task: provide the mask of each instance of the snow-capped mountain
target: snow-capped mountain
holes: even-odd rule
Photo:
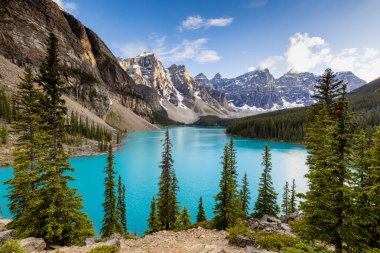
[[[276,79],[271,75],[268,69],[251,71],[235,78],[223,78],[218,72],[211,80],[211,84],[217,89],[226,93],[227,98],[231,106],[243,109],[260,110],[270,110],[293,107],[306,106],[314,103],[312,96],[315,85],[320,77],[312,73],[305,72],[299,73],[293,72],[289,72]],[[346,72],[338,72],[336,78],[347,83],[347,90],[351,91],[367,83],[350,72]]]
[[[126,59],[119,58],[119,62],[122,67],[132,78],[139,87],[139,91],[147,97],[151,96],[150,103],[166,111],[169,117],[175,120],[187,123],[194,121],[198,116],[205,115],[215,115],[222,116],[227,113],[228,104],[225,95],[219,91],[212,89],[211,86],[198,83],[194,78],[190,76],[184,65],[180,65],[172,64],[169,68],[165,69],[162,64],[154,53],[144,52],[134,58]],[[148,87],[156,91],[154,95],[149,91],[144,92],[144,87]]]

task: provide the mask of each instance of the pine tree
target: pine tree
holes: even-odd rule
[[[222,159],[222,164],[223,166],[221,174],[221,178],[219,184],[220,191],[215,197],[214,218],[215,226],[219,229],[225,229],[233,226],[238,218],[240,218],[244,215],[242,211],[241,205],[237,188],[238,183],[237,182],[236,157],[236,151],[234,145],[233,139],[231,136],[230,143],[225,145],[224,152]]]
[[[41,166],[39,162],[43,157],[43,148],[44,133],[42,130],[42,124],[40,114],[41,108],[38,103],[42,95],[34,85],[34,77],[30,68],[27,68],[21,81],[18,85],[13,99],[17,101],[17,109],[19,113],[19,117],[17,121],[13,121],[12,126],[13,131],[18,137],[14,145],[14,149],[13,178],[6,182],[8,185],[9,195],[7,196],[9,200],[9,208],[13,218],[12,222],[8,227],[15,229],[21,235],[25,221],[22,217],[26,208],[33,199],[31,193],[39,187]]]
[[[178,218],[177,221],[176,225],[176,229],[183,230],[189,228],[192,224],[190,220],[191,215],[190,214],[186,206],[184,206],[181,213],[180,213]]]
[[[171,151],[172,145],[170,140],[169,131],[166,129],[165,136],[163,147],[162,160],[160,165],[161,169],[161,173],[159,183],[159,188],[157,204],[158,208],[159,219],[163,229],[168,230],[174,229],[178,212],[179,207],[178,206],[177,194],[178,190],[178,184],[177,180],[173,166],[173,161]]]
[[[65,151],[63,145],[65,138],[65,121],[66,109],[62,96],[65,90],[64,84],[60,79],[59,71],[58,52],[58,41],[54,34],[49,35],[48,54],[40,69],[40,72],[37,80],[43,91],[40,101],[42,108],[40,117],[46,121],[43,130],[47,137],[44,142],[44,149],[40,151],[45,153],[44,158],[38,161],[41,171],[40,187],[33,191],[32,199],[29,204],[23,212],[22,218],[24,225],[22,229],[22,236],[30,236],[44,238],[48,244],[63,245],[80,244],[84,242],[86,238],[93,236],[94,232],[91,222],[83,212],[82,197],[78,194],[76,189],[71,189],[67,183],[74,179],[67,174],[74,169],[68,164],[68,156]],[[13,117],[18,119],[18,115],[14,112]]]
[[[207,220],[205,212],[203,205],[203,202],[202,197],[200,197],[198,206],[198,210],[196,218],[196,223],[198,223],[203,222]]]
[[[119,212],[117,208],[117,198],[115,189],[116,187],[115,177],[116,173],[114,169],[114,156],[111,143],[109,144],[107,161],[107,166],[104,171],[106,175],[104,182],[105,187],[104,196],[105,198],[103,204],[102,204],[104,212],[104,216],[102,221],[103,223],[101,230],[101,235],[106,238],[113,234],[118,232],[119,222]]]
[[[304,213],[305,226],[301,229],[304,236],[334,244],[336,252],[341,253],[343,249],[344,242],[350,245],[351,241],[347,240],[350,230],[347,215],[353,200],[349,198],[351,189],[349,185],[351,174],[349,170],[350,146],[351,137],[350,130],[352,120],[352,116],[349,112],[346,94],[346,86],[342,81],[336,80],[335,75],[330,69],[327,69],[317,84],[314,97],[318,103],[310,109],[306,139],[306,146],[309,150],[309,155],[306,162],[309,166],[309,172],[306,176],[309,181],[309,191],[303,196],[305,200],[301,205]]]
[[[253,216],[257,218],[261,218],[264,214],[276,217],[279,211],[279,207],[277,204],[277,194],[274,189],[272,180],[271,175],[272,164],[271,163],[271,156],[269,147],[266,144],[263,155],[263,160],[262,164],[264,167],[264,169],[260,179],[259,188],[259,192],[257,200],[255,204]]]
[[[149,230],[148,230],[143,233],[148,234],[149,234],[157,232],[161,229],[161,224],[158,216],[157,209],[157,202],[153,195],[153,197],[151,202],[150,213],[149,217],[147,221]]]
[[[289,210],[289,214],[291,214],[297,211],[296,194],[297,196],[296,189],[295,179],[293,179],[292,182],[292,184],[290,192]]]
[[[126,188],[125,186],[122,182],[122,179],[120,175],[119,174],[118,183],[118,194],[117,207],[119,215],[119,217],[118,232],[122,235],[128,234],[127,233],[127,223],[126,212],[125,193]]]
[[[245,173],[242,180],[242,184],[241,189],[239,195],[240,195],[242,210],[244,212],[245,216],[248,216],[249,212],[250,200],[250,195],[249,184],[247,176],[247,173]]]
[[[6,125],[7,124],[2,124],[1,133],[1,144],[7,144],[8,142],[8,136],[9,134],[8,129]]]
[[[282,207],[282,211],[285,217],[286,218],[290,212],[289,211],[290,202],[289,185],[287,180],[286,183],[283,189],[283,198]]]

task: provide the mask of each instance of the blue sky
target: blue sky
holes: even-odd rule
[[[217,71],[226,77],[233,77],[254,69],[267,68],[277,77],[288,71],[308,71],[319,74],[328,66],[337,71],[350,70],[366,81],[370,81],[380,76],[380,1],[376,0],[171,0],[110,0],[106,1],[80,0],[55,0],[65,9],[74,15],[103,39],[116,56],[127,58],[137,55],[142,49],[156,52],[166,67],[172,64],[184,64],[193,76],[203,71],[210,79]]]

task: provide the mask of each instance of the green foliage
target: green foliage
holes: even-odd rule
[[[307,238],[313,240],[320,240],[333,244],[337,250],[334,251],[342,253],[344,243],[355,245],[354,237],[350,238],[349,234],[353,231],[349,216],[352,200],[350,197],[352,190],[350,187],[352,176],[349,166],[350,162],[350,152],[352,136],[350,133],[352,124],[352,116],[349,110],[346,95],[346,85],[341,81],[335,79],[335,74],[328,68],[320,79],[316,87],[315,96],[317,103],[310,111],[305,142],[308,149],[309,155],[307,159],[307,163],[309,167],[309,172],[305,175],[309,181],[309,190],[304,196],[305,201],[301,204],[304,215],[305,226],[301,229],[301,234]]]
[[[190,228],[192,224],[190,220],[191,215],[190,214],[186,206],[184,206],[181,213],[179,215],[177,219],[176,226],[176,230],[184,230]]]
[[[119,251],[119,247],[115,245],[102,245],[104,246],[99,246],[90,250],[88,253],[118,253]]]
[[[294,246],[288,247],[282,247],[281,251],[284,253],[330,253],[334,252],[321,245],[319,245],[303,242],[305,241],[299,241],[301,242],[297,242]]]
[[[297,219],[292,221],[289,221],[289,225],[296,234],[299,234],[300,233],[302,229],[305,225],[304,219],[301,217]]]
[[[4,244],[0,245],[0,253],[25,253],[25,251],[20,245],[17,241],[13,240],[8,240],[10,241],[6,241]]]
[[[12,111],[12,105],[9,98],[5,92],[3,91],[5,90],[0,89],[0,118],[6,119],[5,120],[10,124],[13,118]]]
[[[90,123],[88,118],[83,119],[77,112],[72,111],[69,119],[68,117],[66,121],[67,127],[67,131],[69,134],[68,138],[65,139],[66,143],[71,144],[76,144],[81,143],[82,137],[84,137],[88,139],[97,140],[99,144],[99,150],[102,152],[106,151],[108,146],[107,143],[112,141],[112,132],[108,131],[105,127],[98,124],[93,121]]]
[[[237,219],[233,227],[227,228],[229,242],[232,244],[235,244],[236,242],[236,237],[239,236],[244,236],[251,237],[253,236],[253,232],[250,230],[249,229],[246,223],[242,221],[242,219],[238,218],[240,219]]]
[[[161,173],[159,181],[159,189],[157,202],[158,212],[159,217],[162,229],[166,230],[170,230],[175,228],[176,221],[179,210],[177,195],[178,189],[179,191],[178,183],[173,165],[172,152],[172,146],[169,134],[168,128],[165,133],[165,138],[163,144],[162,160],[160,165],[161,169]]]
[[[153,197],[151,203],[149,218],[147,219],[148,225],[149,230],[143,232],[146,234],[149,234],[154,233],[160,230],[161,229],[161,225],[160,220],[158,215],[157,206],[157,202],[153,195]]]
[[[250,200],[250,195],[249,184],[247,176],[247,173],[245,173],[242,180],[241,191],[240,189],[239,195],[241,203],[242,211],[244,212],[245,216],[248,216],[249,212]]]
[[[260,178],[258,199],[257,197],[254,209],[253,217],[260,218],[264,215],[268,215],[276,217],[279,211],[279,207],[277,204],[277,194],[275,191],[270,173],[272,168],[271,160],[271,156],[269,147],[266,144],[263,155],[263,160],[262,165],[264,168],[263,172]]]
[[[300,240],[299,238],[280,233],[274,232],[257,231],[253,233],[253,237],[255,241],[256,246],[260,246],[260,248],[263,248],[267,250],[273,251],[277,251],[281,250],[286,247],[292,247],[296,245]]]
[[[161,126],[171,126],[182,125],[184,124],[173,120],[168,117],[167,112],[163,110],[161,111],[157,111],[153,110],[151,118],[151,122],[155,124],[157,124]]]
[[[201,117],[197,120],[199,121],[194,122],[193,125],[198,126],[228,126],[233,121],[232,119],[224,118],[220,118],[217,116],[211,115],[207,115],[209,116],[199,116]]]
[[[124,184],[123,185],[121,177],[119,174],[118,183],[118,189],[117,206],[119,218],[118,231],[121,235],[123,235],[127,234],[127,222],[126,211],[125,194],[126,188]]]
[[[200,197],[198,205],[198,210],[196,218],[196,223],[206,222],[205,221],[207,220],[205,212],[203,205],[203,201],[202,197]]]
[[[290,191],[289,208],[289,214],[293,213],[297,211],[297,195],[296,188],[295,179],[292,180],[292,185]]]
[[[62,96],[66,90],[64,83],[60,79],[60,70],[58,58],[58,41],[53,33],[49,38],[48,53],[41,67],[37,81],[42,89],[34,89],[34,78],[28,69],[19,87],[15,104],[21,111],[11,113],[15,119],[14,130],[19,132],[20,136],[15,145],[15,151],[14,178],[9,181],[10,195],[9,194],[11,212],[14,219],[9,226],[16,229],[19,237],[35,237],[44,238],[48,244],[63,245],[82,244],[85,239],[94,235],[92,224],[88,218],[83,212],[82,197],[78,194],[76,189],[71,189],[67,183],[74,179],[67,173],[73,171],[68,162],[68,157],[63,146],[66,134],[65,127],[66,108]]]
[[[117,232],[119,227],[119,212],[117,208],[117,201],[115,176],[116,174],[114,167],[114,156],[111,143],[109,144],[107,161],[107,165],[103,172],[107,175],[104,180],[105,191],[104,192],[104,201],[102,205],[103,206],[104,214],[102,221],[102,225],[101,232],[102,237],[108,237]]]
[[[281,207],[282,207],[282,212],[284,216],[286,216],[290,213],[289,210],[290,202],[290,198],[289,185],[287,181],[283,189],[283,199]]]
[[[226,144],[224,148],[224,153],[222,159],[222,167],[221,178],[219,184],[220,191],[215,197],[215,202],[214,213],[215,215],[214,220],[216,228],[221,229],[225,229],[233,226],[238,218],[240,218],[245,215],[241,207],[242,207],[239,196],[238,188],[237,175],[238,177],[237,169],[236,154],[236,150],[234,146],[233,138],[231,136],[229,144]]]
[[[9,133],[8,128],[6,124],[2,124],[1,128],[0,129],[0,147],[2,144],[6,144],[8,143]]]

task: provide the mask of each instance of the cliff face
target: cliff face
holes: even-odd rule
[[[62,68],[63,76],[71,87],[71,96],[79,101],[92,111],[103,117],[110,108],[110,93],[119,94],[124,105],[129,107],[137,113],[144,115],[150,115],[150,107],[136,91],[134,82],[120,66],[118,61],[100,38],[92,31],[71,15],[65,12],[55,3],[49,0],[1,0],[0,5],[0,54],[19,66],[30,65],[37,69],[46,54],[46,44],[49,33],[52,32],[56,34],[59,40],[59,55]]]

